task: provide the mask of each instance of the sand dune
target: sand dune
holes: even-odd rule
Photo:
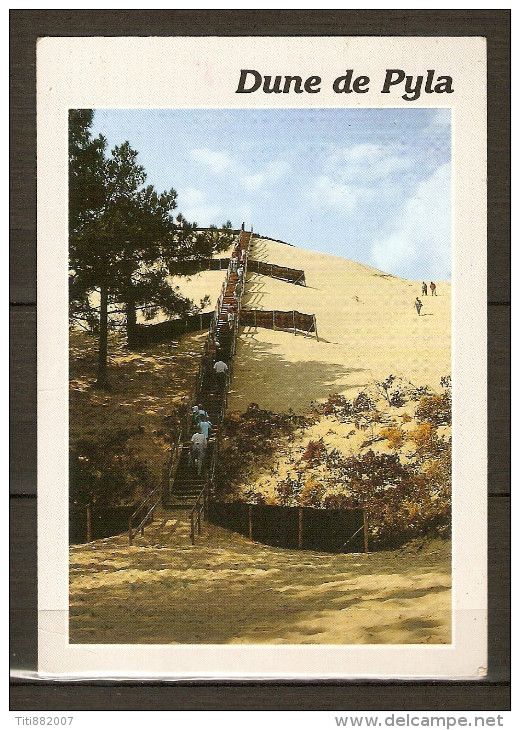
[[[308,409],[310,401],[326,399],[330,393],[336,392],[350,396],[375,380],[385,378],[390,374],[402,376],[418,385],[427,385],[438,391],[440,377],[451,373],[451,286],[449,282],[437,282],[438,297],[421,297],[424,305],[420,318],[414,307],[415,296],[421,296],[421,283],[401,279],[356,262],[263,239],[255,239],[250,254],[251,258],[305,270],[307,286],[301,287],[254,273],[248,275],[243,306],[267,310],[295,310],[316,315],[319,340],[314,337],[251,327],[244,327],[238,344],[230,403],[230,409],[244,410],[251,401],[276,412],[291,408],[298,412]]]
[[[249,542],[244,536],[207,524],[195,547],[189,544],[188,523],[184,517],[155,523],[128,548],[126,535],[71,547],[70,600],[70,643],[85,643],[334,644],[444,644],[450,642],[450,544],[440,540],[408,546],[400,550],[366,554],[334,554],[288,550]]]

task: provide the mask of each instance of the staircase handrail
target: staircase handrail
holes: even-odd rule
[[[190,534],[191,544],[195,545],[195,525],[197,525],[197,535],[201,534],[201,514],[207,514],[208,490],[208,485],[205,484],[198,496],[196,501],[190,513]]]
[[[142,536],[144,533],[144,525],[152,518],[153,520],[153,513],[161,501],[162,497],[162,484],[156,487],[145,496],[139,505],[129,518],[129,526],[128,530],[129,544],[131,545],[136,534],[140,531]],[[142,510],[148,506],[148,509],[137,526],[134,528],[133,524],[140,514]]]
[[[216,308],[216,315],[210,324],[208,335],[205,342],[197,374],[190,398],[188,402],[188,411],[184,422],[181,426],[175,449],[175,454],[176,458],[174,468],[169,467],[168,484],[167,489],[169,494],[176,469],[180,460],[181,446],[184,439],[188,434],[191,426],[191,410],[194,405],[198,405],[200,398],[199,396],[209,353],[210,336],[215,329],[218,318],[231,273],[231,259],[230,259],[224,281],[221,288],[221,293],[217,301]],[[173,446],[170,450],[170,466],[172,462],[172,458]]]

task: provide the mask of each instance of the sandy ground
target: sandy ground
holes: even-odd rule
[[[197,546],[190,546],[187,521],[168,514],[130,548],[125,535],[85,545],[73,546],[70,552],[70,642],[75,643],[108,643],[433,644],[450,642],[451,561],[449,543],[439,540],[395,551],[358,555],[330,554],[279,549],[249,542],[235,533],[209,526]],[[306,411],[313,400],[324,400],[334,391],[350,397],[374,381],[394,374],[439,391],[439,378],[450,373],[450,284],[438,282],[438,297],[425,297],[422,317],[417,315],[413,301],[420,293],[420,283],[402,280],[354,262],[269,241],[256,240],[251,257],[305,270],[306,288],[254,274],[249,274],[244,305],[264,309],[295,310],[316,315],[319,339],[264,329],[243,328],[238,343],[229,409],[245,410],[251,401],[274,411]],[[213,307],[225,272],[204,272],[182,283],[182,293],[197,300],[209,292]],[[348,443],[349,435],[328,424],[329,441]]]
[[[440,376],[451,374],[451,284],[437,281],[438,297],[421,297],[421,282],[413,282],[391,276],[363,264],[262,239],[254,239],[251,258],[305,270],[307,287],[302,287],[253,273],[249,274],[243,306],[268,310],[295,310],[316,315],[319,340],[314,337],[251,327],[243,328],[237,349],[229,409],[244,410],[251,401],[273,411],[287,411],[288,407],[299,413],[308,409],[311,400],[323,400],[335,392],[351,396],[368,384],[391,374],[402,376],[419,385],[428,385],[438,391]],[[415,296],[420,296],[423,302],[422,315],[418,316],[414,306]]]
[[[200,272],[190,277],[168,277],[168,281],[174,290],[176,288],[181,295],[192,300],[196,306],[200,306],[201,300],[208,296],[210,297],[208,303],[200,309],[203,312],[214,311],[221,288],[226,276],[226,270],[225,270],[205,271]],[[153,324],[164,321],[171,318],[160,311],[155,317],[149,319],[145,318],[142,311],[138,309],[137,316],[137,320],[138,324]],[[100,297],[99,292],[94,291],[89,298],[92,307],[98,307],[100,303]],[[123,309],[122,305],[112,305],[108,308],[110,312]],[[225,252],[219,255],[225,258]]]
[[[125,535],[71,548],[70,601],[70,643],[177,643],[334,644],[450,644],[450,545],[441,540],[413,544],[398,551],[363,554],[332,554],[281,549],[250,542],[236,534],[207,524],[196,546],[189,545],[187,521],[170,513],[149,528],[130,548]]]

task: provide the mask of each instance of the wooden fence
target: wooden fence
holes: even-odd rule
[[[305,272],[302,270],[294,269],[277,265],[272,263],[264,262],[250,259],[248,265],[248,269],[257,273],[286,281],[297,285],[306,286],[305,277]]]
[[[275,546],[288,548],[317,550],[329,552],[368,552],[368,528],[364,510],[319,509],[306,507],[289,507],[270,505],[252,505],[241,502],[225,503],[210,501],[208,507],[208,520],[212,523],[232,530],[248,537],[252,540]]]
[[[292,331],[295,335],[298,331],[307,334],[314,333],[317,339],[318,337],[316,319],[314,314],[301,313],[295,310],[289,311],[266,310],[242,308],[240,316],[240,325],[247,326],[261,327],[276,330]]]
[[[108,507],[71,507],[69,514],[69,544],[75,544],[82,543],[123,533],[128,529],[129,520],[136,508],[135,504],[130,506]]]
[[[170,340],[189,332],[208,329],[215,315],[213,311],[192,315],[185,318],[181,318],[150,325],[136,325],[133,340],[133,348],[137,348]]]

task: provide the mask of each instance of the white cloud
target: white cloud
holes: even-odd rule
[[[179,197],[179,209],[187,220],[191,222],[195,221],[201,226],[207,226],[211,224],[220,224],[224,212],[221,205],[212,203],[207,200],[205,192],[199,189],[191,187],[188,187],[183,189]]]
[[[266,179],[262,173],[258,173],[254,175],[246,175],[242,178],[241,182],[246,189],[253,192],[257,190],[262,186]]]
[[[451,109],[447,108],[440,108],[434,110],[429,126],[430,129],[438,130],[443,132],[450,129],[451,125]]]
[[[381,145],[362,143],[351,147],[335,149],[325,161],[322,174],[317,176],[307,191],[306,197],[316,209],[333,209],[344,215],[362,214],[362,207],[372,203],[376,200],[388,202],[400,189],[403,176],[413,170],[413,159]]]
[[[186,208],[183,212],[184,217],[191,222],[197,222],[198,225],[202,227],[206,227],[213,224],[220,225],[223,221],[220,219],[225,215],[221,206],[217,205],[206,205],[202,204],[191,208]]]
[[[204,195],[202,191],[192,187],[188,187],[183,189],[179,196],[180,207],[181,211],[184,206],[192,207],[202,202]]]
[[[358,191],[353,186],[349,186],[335,181],[328,176],[322,175],[315,180],[307,195],[308,198],[315,208],[328,209],[338,209],[345,215],[352,214],[358,203]]]
[[[351,184],[358,186],[362,184],[369,186],[397,175],[401,175],[413,167],[413,162],[410,158],[382,145],[365,143],[337,150],[328,160],[329,174],[336,177],[344,183]]]
[[[234,167],[235,163],[226,151],[216,151],[205,148],[195,148],[190,151],[190,156],[197,162],[209,168],[214,174],[219,174]]]
[[[257,192],[262,188],[278,181],[290,171],[290,165],[284,160],[276,159],[266,164],[263,168],[255,167],[254,171],[247,165],[234,159],[225,151],[218,151],[207,148],[195,148],[190,151],[190,155],[193,160],[209,169],[212,173],[220,175],[224,173],[228,176],[233,176],[235,184],[250,192]]]
[[[405,203],[395,216],[393,224],[381,238],[373,242],[371,249],[371,255],[375,266],[384,271],[408,278],[416,278],[417,272],[422,271],[421,279],[451,279],[451,168],[448,163],[438,168],[431,177],[419,184],[413,195]]]

